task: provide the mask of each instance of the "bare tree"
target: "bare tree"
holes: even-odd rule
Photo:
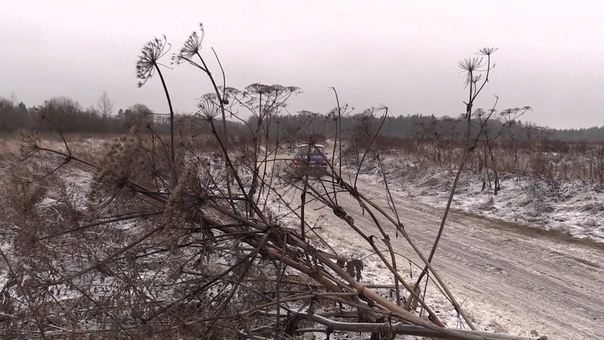
[[[107,117],[113,113],[113,103],[109,97],[106,91],[104,91],[102,95],[99,98],[97,102],[97,108],[103,118]]]
[[[18,100],[17,96],[14,91],[11,91],[10,97],[9,99],[12,104],[12,105],[16,107],[18,104]]]

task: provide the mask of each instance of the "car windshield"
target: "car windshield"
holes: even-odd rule
[[[324,147],[321,145],[303,145],[298,147],[297,153],[300,155],[313,154],[324,154]]]

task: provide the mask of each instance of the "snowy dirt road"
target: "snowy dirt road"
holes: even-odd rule
[[[493,331],[528,336],[547,335],[549,339],[602,339],[604,332],[604,245],[570,240],[510,223],[472,215],[454,210],[450,215],[433,262],[434,266],[465,310],[469,312],[476,323]],[[399,214],[407,232],[427,256],[436,236],[443,211],[400,196],[394,198]],[[325,219],[322,235],[335,243],[341,242],[369,252],[369,246],[338,218],[315,202],[310,204],[307,211],[312,217]],[[340,194],[337,198],[348,214],[354,216],[355,222],[365,233],[379,235],[368,214],[364,215],[355,199],[348,194]],[[358,187],[360,192],[369,197],[383,208],[388,209],[385,188],[373,183],[367,183],[360,180]],[[393,227],[388,228],[395,250],[417,262],[421,262],[402,238],[395,239],[395,231]]]

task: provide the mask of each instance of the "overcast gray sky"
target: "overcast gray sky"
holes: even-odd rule
[[[212,58],[210,47],[216,48],[227,74],[227,85],[240,88],[255,82],[299,86],[304,92],[291,102],[290,111],[305,110],[326,112],[336,105],[329,87],[337,87],[341,101],[360,109],[386,104],[396,116],[416,113],[455,116],[463,112],[466,95],[457,62],[486,46],[500,48],[493,56],[497,65],[477,107],[491,107],[495,94],[500,97],[498,109],[528,105],[534,109],[522,119],[555,128],[578,128],[604,125],[604,69],[601,63],[604,53],[603,5],[596,1],[382,1],[309,1],[263,0],[245,1],[59,0],[3,0],[0,13],[0,96],[8,97],[13,93],[30,107],[56,96],[67,96],[76,100],[84,107],[94,105],[105,90],[118,110],[142,102],[158,112],[168,110],[157,78],[153,78],[142,88],[136,87],[135,64],[141,48],[149,40],[165,33],[175,53],[201,21],[206,31],[204,46],[205,57]],[[209,81],[193,68],[183,65],[165,74],[178,112],[189,112],[195,109],[196,98],[212,90]]]

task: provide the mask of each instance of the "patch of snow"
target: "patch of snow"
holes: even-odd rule
[[[500,189],[496,196],[492,189],[493,177],[490,188],[484,173],[476,173],[465,170],[460,177],[452,204],[452,208],[478,215],[521,224],[530,227],[548,230],[558,230],[577,238],[585,238],[604,243],[604,191],[598,185],[578,180],[566,180],[560,179],[553,182],[534,176],[519,176],[512,174],[500,174]],[[410,197],[426,204],[441,208],[445,207],[457,169],[439,168],[421,168],[409,160],[403,157],[383,156],[384,173],[393,194]],[[376,162],[368,162],[361,169],[360,177],[371,183],[383,183],[382,169],[376,166]]]

